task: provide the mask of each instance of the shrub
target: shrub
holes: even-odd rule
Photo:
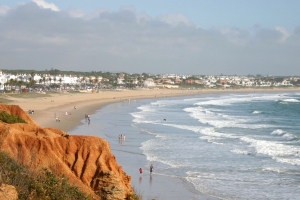
[[[26,123],[26,121],[21,118],[20,117],[15,115],[10,114],[6,113],[8,112],[2,111],[0,113],[0,120],[6,123],[12,124],[17,123]]]
[[[3,183],[15,186],[18,193],[18,198],[21,200],[33,199],[40,200],[76,200],[88,200],[90,199],[87,195],[83,193],[76,187],[69,184],[67,179],[63,176],[55,175],[45,168],[39,171],[35,172],[31,171],[18,163],[8,155],[4,152],[0,152],[0,176]]]
[[[144,196],[139,192],[138,194],[136,191],[134,187],[133,188],[134,193],[129,194],[129,199],[132,200],[142,200],[142,196]]]

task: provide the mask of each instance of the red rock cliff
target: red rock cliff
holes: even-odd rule
[[[10,114],[17,115],[26,121],[27,124],[23,123],[9,124],[0,121],[0,150],[9,153],[15,159],[33,169],[39,169],[45,167],[51,171],[63,174],[69,178],[70,182],[78,186],[83,191],[93,196],[97,199],[126,199],[129,194],[133,192],[130,181],[131,177],[127,175],[117,163],[115,158],[110,149],[109,143],[105,140],[97,137],[87,136],[72,136],[60,130],[48,128],[42,128],[35,123],[19,106],[13,105],[0,105],[0,112],[5,111]],[[102,195],[95,196],[98,191]]]

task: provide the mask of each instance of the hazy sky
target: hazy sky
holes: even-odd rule
[[[151,73],[170,73],[207,75],[232,74],[243,75],[254,74],[271,75],[300,75],[300,0],[150,0],[133,0],[129,1],[113,0],[106,1],[100,0],[89,0],[85,1],[73,0],[0,0],[0,69],[30,69],[39,70],[52,69],[82,71],[100,71],[138,73],[146,72]]]

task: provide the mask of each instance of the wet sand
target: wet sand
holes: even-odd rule
[[[172,176],[167,176],[156,172],[155,165],[151,176],[150,171],[146,157],[139,148],[140,144],[129,136],[126,140],[126,145],[124,145],[122,150],[118,149],[112,148],[113,152],[116,157],[118,162],[122,165],[124,171],[132,177],[131,181],[133,187],[135,191],[138,195],[143,197],[143,200],[169,200],[180,199],[199,200],[197,199],[206,200],[217,200],[218,198],[213,197],[202,194],[194,188],[192,184],[178,177]],[[144,169],[142,174],[139,173],[139,169],[140,165]]]

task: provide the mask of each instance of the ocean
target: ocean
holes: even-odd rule
[[[91,125],[84,124],[71,132],[86,132],[92,135],[101,135],[109,141],[114,152],[122,151],[133,152],[138,156],[142,155],[146,158],[144,162],[138,159],[135,171],[141,166],[147,169],[152,163],[154,167],[154,174],[179,178],[189,183],[200,193],[224,199],[300,199],[300,93],[262,93],[210,94],[204,95],[142,100],[128,100],[106,106],[91,116]],[[126,135],[126,140],[118,140],[120,134]],[[121,166],[127,159],[120,159],[121,163],[117,160]]]

